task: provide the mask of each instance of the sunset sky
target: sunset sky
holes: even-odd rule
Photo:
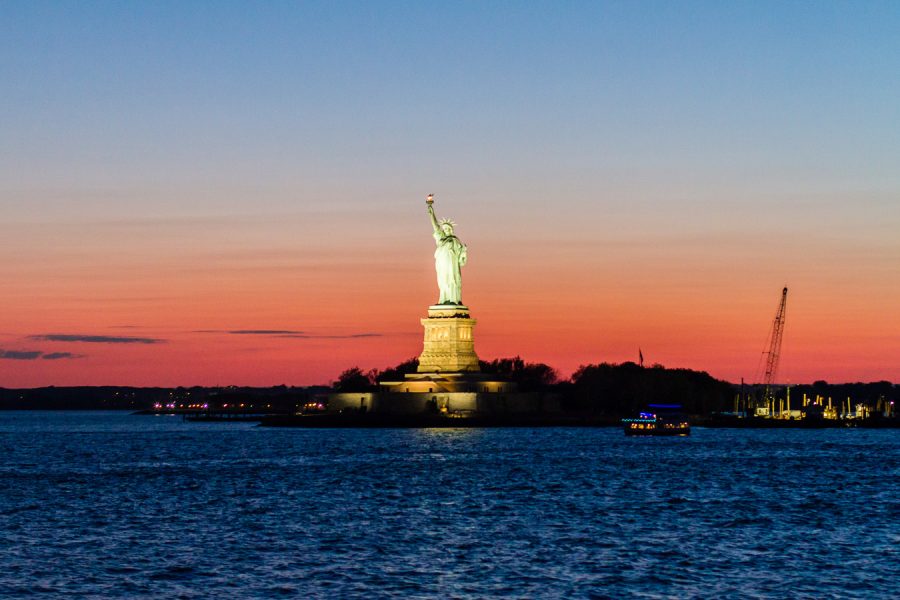
[[[386,367],[420,354],[427,306],[437,300],[431,232],[423,197],[434,192],[437,215],[454,219],[470,259],[463,271],[463,298],[476,319],[475,348],[482,359],[516,355],[548,363],[567,376],[583,363],[636,361],[640,347],[647,363],[698,369],[729,381],[754,380],[783,286],[790,287],[780,378],[783,382],[900,380],[900,2],[26,2],[4,1],[0,14],[0,388],[57,385],[303,385],[328,382],[347,366]]]

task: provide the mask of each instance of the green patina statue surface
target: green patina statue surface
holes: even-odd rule
[[[454,234],[455,223],[448,219],[438,220],[434,214],[433,203],[433,196],[429,196],[426,202],[428,211],[433,227],[433,234],[436,244],[436,249],[434,254],[437,279],[440,293],[438,304],[444,304],[461,305],[461,268],[467,263],[467,247]]]

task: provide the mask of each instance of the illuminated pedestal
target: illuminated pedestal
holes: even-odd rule
[[[429,307],[427,318],[420,319],[424,329],[424,346],[416,373],[406,374],[402,380],[380,381],[378,392],[344,393],[329,394],[327,409],[331,412],[372,412],[384,414],[441,414],[453,417],[460,417],[557,412],[559,408],[558,399],[538,392],[520,393],[513,382],[502,380],[493,375],[481,373],[478,358],[474,349],[473,331],[476,321],[470,317],[467,307],[459,305],[436,305]]]
[[[428,317],[421,319],[424,330],[424,347],[419,359],[418,373],[447,373],[476,372],[480,371],[478,358],[474,349],[473,331],[476,321],[469,316],[468,308],[461,305],[433,305],[428,308]]]

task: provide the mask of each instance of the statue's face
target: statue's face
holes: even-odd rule
[[[446,235],[451,235],[453,234],[453,230],[452,226],[446,223],[441,225],[442,232]]]

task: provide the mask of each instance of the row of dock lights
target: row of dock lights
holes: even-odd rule
[[[888,401],[881,397],[874,407],[863,403],[857,403],[854,408],[851,398],[847,396],[846,403],[841,402],[840,410],[834,406],[833,398],[817,395],[813,399],[804,394],[801,409],[791,410],[790,393],[790,387],[786,387],[786,397],[777,399],[778,405],[778,411],[775,407],[776,399],[771,397],[763,406],[757,406],[755,416],[760,417],[778,419],[801,419],[811,415],[830,420],[838,420],[867,419],[880,413],[887,418],[895,417],[894,401]],[[738,406],[741,395],[735,398],[735,414],[739,413]],[[744,401],[750,401],[749,397]]]
[[[191,403],[191,404],[171,402],[165,403],[156,402],[152,407],[156,410],[198,410],[202,409],[205,410],[209,409],[209,403]],[[221,409],[242,409],[246,408],[253,409],[257,406],[255,404],[239,403],[223,403]],[[272,408],[272,404],[266,404],[265,408],[269,409]],[[325,408],[320,402],[317,407],[321,408]]]

